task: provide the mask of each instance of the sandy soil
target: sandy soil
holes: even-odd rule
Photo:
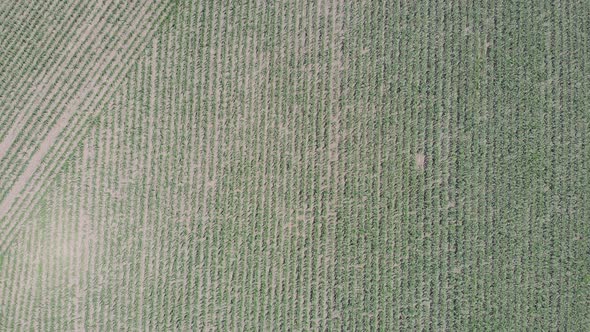
[[[425,168],[426,164],[426,159],[425,155],[421,153],[417,153],[415,156],[415,160],[416,166],[417,168],[422,170]]]

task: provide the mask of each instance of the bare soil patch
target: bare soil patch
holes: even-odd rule
[[[418,153],[415,155],[415,159],[416,167],[421,170],[422,170],[425,168],[426,164],[426,158],[424,154],[422,153]]]

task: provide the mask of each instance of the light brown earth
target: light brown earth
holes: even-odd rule
[[[415,156],[415,163],[417,168],[422,170],[425,168],[426,164],[426,159],[425,155],[421,153],[417,153]]]

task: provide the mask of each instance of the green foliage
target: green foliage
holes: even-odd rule
[[[0,154],[0,204],[12,199],[0,219],[0,328],[6,330],[327,330],[331,331],[496,330],[582,330],[590,324],[588,237],[590,133],[588,64],[590,6],[587,2],[441,1],[180,1],[95,3],[88,6],[52,1],[0,8],[0,50],[0,81],[6,86],[0,95],[0,142],[12,141]]]

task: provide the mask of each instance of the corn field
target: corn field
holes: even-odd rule
[[[590,0],[537,0],[385,1],[307,0],[279,1],[196,0],[0,1],[0,331],[546,331],[589,331],[590,321]]]

